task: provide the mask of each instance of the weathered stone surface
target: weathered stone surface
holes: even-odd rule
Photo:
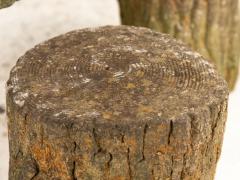
[[[3,8],[9,7],[10,6],[15,2],[17,1],[15,0],[0,0],[0,9]]]
[[[126,25],[132,25],[148,27],[161,32],[170,34],[174,37],[183,41],[214,63],[219,71],[225,78],[229,85],[230,89],[233,89],[238,76],[238,72],[240,53],[240,31],[239,22],[238,0],[210,0],[206,1],[202,0],[187,0],[189,1],[171,0],[119,0],[120,7],[121,11],[122,23]]]
[[[192,51],[182,43],[166,35],[143,28],[120,26],[114,27],[108,26],[95,29],[85,29],[71,32],[52,39],[36,46],[19,59],[16,66],[12,69],[7,86],[7,112],[9,119],[10,162],[9,179],[139,179],[202,179],[206,180],[213,179],[217,161],[221,151],[222,138],[226,119],[228,91],[226,83],[216,71],[201,55]]]

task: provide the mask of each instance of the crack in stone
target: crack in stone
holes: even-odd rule
[[[194,146],[193,148],[194,144],[193,146],[193,141],[194,131],[196,131],[196,128],[194,126],[194,121],[196,120],[194,114],[188,113],[190,114],[187,114],[190,119],[190,127],[191,125],[190,130],[190,146],[193,151]]]
[[[43,147],[44,141],[44,130],[42,124],[40,127],[40,139],[41,147]]]
[[[173,122],[171,119],[169,126],[168,140],[168,145],[170,145],[171,137],[171,136],[173,132]]]
[[[113,156],[109,151],[108,153],[109,155],[109,159],[106,164],[106,178],[109,179],[111,179],[109,177],[110,173],[111,161],[112,163]]]
[[[32,178],[29,180],[34,180],[38,175],[40,173],[40,169],[38,164],[36,160],[34,158],[34,167],[36,171]]]
[[[121,134],[121,143],[124,143],[125,142],[124,137],[125,139],[125,135],[123,134]]]
[[[184,153],[183,156],[183,162],[182,169],[180,175],[180,179],[184,179],[184,168],[186,165],[186,153]]]
[[[72,175],[72,179],[75,180],[77,180],[77,177],[75,176],[76,166],[76,161],[73,161]]]
[[[94,141],[97,147],[97,151],[93,153],[95,154],[93,155],[94,157],[95,159],[95,157],[98,153],[102,152],[102,148],[101,148],[99,140],[98,140],[95,128],[93,128],[92,132]]]
[[[142,155],[142,159],[138,162],[141,162],[145,160],[145,154],[144,156],[145,146],[145,140],[148,127],[148,124],[145,124],[143,132],[142,142],[143,140],[142,145],[142,153],[141,151]]]
[[[155,179],[154,173],[154,169],[151,170],[152,179]]]
[[[73,163],[72,172],[71,170],[72,174],[72,178],[73,180],[77,180],[76,173],[75,174],[76,170],[76,162],[74,158]],[[77,144],[75,140],[73,143],[73,152],[74,156],[77,148]]]
[[[15,156],[15,159],[18,159],[20,155],[22,158],[23,154],[23,151],[22,153],[21,149],[19,149]]]
[[[173,156],[171,156],[171,168],[170,175],[170,179],[172,179],[173,173],[173,167],[174,161],[173,163],[174,159],[173,161]]]
[[[75,152],[77,148],[77,144],[74,140],[73,144],[74,144],[73,148],[73,152]]]
[[[220,105],[219,112],[218,110],[217,116],[213,123],[212,130],[212,140],[214,137],[215,131],[218,125],[218,120],[220,120],[222,111],[222,105]]]
[[[128,148],[127,151],[127,161],[128,169],[129,179],[132,180],[133,179],[132,174],[131,166],[130,155],[130,148]]]

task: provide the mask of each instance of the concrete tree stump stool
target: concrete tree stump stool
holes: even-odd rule
[[[85,29],[71,32],[52,39],[33,48],[18,60],[17,64],[12,70],[7,86],[7,112],[9,119],[10,162],[9,179],[53,179],[120,180],[179,179],[206,180],[213,179],[217,162],[220,155],[227,110],[228,88],[222,77],[218,75],[213,66],[206,61],[201,55],[192,51],[182,43],[167,35],[155,32],[148,29],[124,26],[112,27],[108,26],[95,29]]]

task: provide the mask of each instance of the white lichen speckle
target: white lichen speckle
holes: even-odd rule
[[[93,112],[87,112],[83,114],[83,116],[94,117],[96,117],[102,115],[100,113],[96,111],[91,111]]]
[[[61,115],[70,115],[70,116],[74,114],[74,111],[73,111],[69,109],[65,109],[67,110],[63,110],[57,113],[53,114],[54,117],[57,117]]]
[[[36,104],[36,107],[39,109],[48,109],[50,107],[46,104]]]
[[[60,113],[56,113],[52,116],[56,117],[61,116],[59,115],[63,114],[63,112],[58,112]]]
[[[22,107],[24,105],[25,101],[25,100],[28,96],[29,94],[26,92],[27,93],[19,92],[14,96],[14,103],[16,104],[20,107]]]
[[[98,38],[98,41],[101,41],[107,39],[105,37],[102,37]]]
[[[58,87],[55,87],[51,90],[54,92],[59,92],[60,91]]]
[[[18,92],[16,91],[20,90],[20,88],[18,84],[19,80],[18,76],[16,75],[15,74],[12,78],[12,86],[10,86],[6,89],[11,89],[12,88],[13,93]]]
[[[124,72],[122,71],[117,71],[119,72],[115,72],[113,76],[114,77],[119,78],[120,77],[124,77]]]
[[[80,118],[78,117],[82,117],[82,115],[80,114],[79,114],[74,117]]]
[[[132,64],[129,65],[129,69],[127,73],[131,73],[133,69],[136,70],[143,69],[149,66],[150,65],[144,64],[141,62],[140,63],[136,63]]]
[[[201,55],[199,53],[191,51],[185,51],[184,53],[188,55],[190,55],[194,57],[195,58],[201,57]]]
[[[87,83],[91,81],[92,80],[88,78],[84,78],[83,81],[83,83]]]
[[[17,70],[22,69],[22,66],[14,66],[12,70],[12,72],[16,72]]]
[[[135,52],[138,53],[144,53],[149,52],[147,50],[143,49],[136,49]]]

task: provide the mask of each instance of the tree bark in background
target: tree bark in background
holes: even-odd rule
[[[0,9],[3,8],[9,7],[10,6],[15,2],[18,0],[0,0]]]
[[[214,62],[217,68],[222,74],[228,82],[230,88],[233,89],[237,78],[238,72],[240,49],[239,27],[238,23],[239,19],[238,12],[238,0],[210,0],[206,1],[200,0],[191,0],[187,1],[175,0],[119,0],[122,23],[126,25],[145,26],[161,32],[170,34],[175,37],[182,40],[203,55]]]

